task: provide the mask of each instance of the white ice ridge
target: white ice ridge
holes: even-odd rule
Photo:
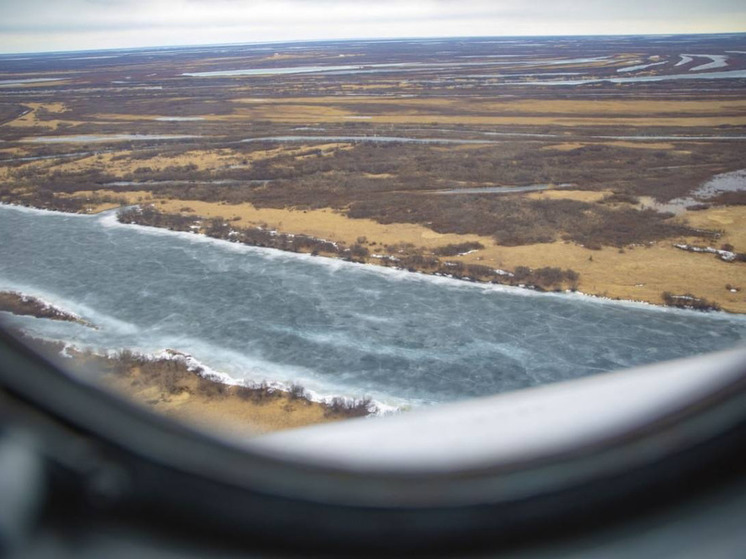
[[[667,63],[667,61],[660,61],[662,62],[657,62],[637,65],[633,66],[625,67],[617,69],[617,73],[631,72],[645,69],[656,66],[662,65]]]
[[[690,252],[694,252],[715,254],[722,260],[728,262],[732,262],[736,259],[736,255],[734,252],[720,249],[716,249],[712,247],[699,247],[686,244],[674,244],[673,247]]]
[[[693,54],[686,54],[680,56],[703,58],[707,58],[711,60],[711,62],[705,63],[689,69],[690,72],[697,71],[708,70],[727,67],[727,62],[728,56],[726,55]]]

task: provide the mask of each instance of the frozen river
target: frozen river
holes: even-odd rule
[[[0,206],[0,290],[14,289],[39,296],[79,315],[97,326],[97,330],[77,324],[1,314],[2,319],[38,335],[99,349],[128,348],[150,353],[169,348],[189,353],[211,368],[237,379],[299,382],[319,395],[370,396],[391,406],[403,406],[454,401],[730,347],[746,338],[746,318],[722,313],[708,314],[601,300],[572,294],[542,294],[520,289],[477,284],[216,241],[201,236],[119,224],[113,214],[84,216]]]

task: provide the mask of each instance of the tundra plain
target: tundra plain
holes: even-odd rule
[[[597,296],[746,312],[746,180],[737,173],[746,166],[746,35],[700,36],[362,41],[107,51],[107,58],[81,57],[71,53],[0,57],[0,201],[65,211],[93,212],[137,204],[148,211],[128,211],[130,221],[209,234],[230,240],[240,232],[244,242],[438,274],[552,290],[574,289]],[[698,70],[713,56],[726,55],[724,68]],[[701,187],[722,176],[736,177],[704,195]],[[284,242],[265,240],[262,230]]]

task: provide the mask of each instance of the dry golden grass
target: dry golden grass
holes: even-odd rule
[[[47,103],[25,103],[33,109],[36,110],[40,108],[43,108],[52,113],[60,113],[64,112],[68,110],[67,104],[60,102],[49,102]]]
[[[28,154],[27,148],[18,146],[16,147],[9,147],[0,149],[0,153],[2,153],[3,157],[22,157]]]
[[[139,167],[148,167],[159,171],[174,166],[196,165],[199,170],[207,170],[239,164],[245,159],[252,159],[238,154],[228,149],[218,149],[216,150],[192,150],[179,155],[159,156],[147,159],[138,160],[122,159],[107,163],[107,170],[119,174],[131,173]]]
[[[723,230],[724,234],[718,243],[729,243],[733,245],[738,252],[746,252],[746,206],[731,206],[729,207],[714,207],[703,211],[691,212],[686,212],[686,218],[690,225],[698,228],[719,230]],[[743,283],[746,284],[746,270],[744,273]]]
[[[295,55],[275,53],[273,55],[257,60],[257,62],[274,61],[284,60],[299,59],[306,59],[309,57],[306,55]]]
[[[284,148],[284,155],[293,155],[295,159],[300,160],[316,158],[319,154],[323,157],[331,157],[337,152],[352,149],[353,145],[349,143],[330,143],[328,144],[320,144],[312,146],[302,146],[301,148],[291,149]]]
[[[385,98],[378,96],[330,97],[293,97],[277,99],[255,98],[236,98],[232,100],[236,108],[230,115],[204,115],[205,121],[228,122],[259,120],[300,124],[342,122],[358,117],[369,117],[369,122],[385,124],[427,124],[435,122],[445,124],[523,125],[532,126],[556,125],[561,126],[695,126],[746,125],[746,100],[703,100],[699,101],[655,100],[553,100],[531,99],[497,101],[485,98],[465,99],[433,98]],[[155,119],[153,115],[117,114],[91,114],[93,118],[115,121],[142,121]]]
[[[674,144],[663,142],[641,142],[619,141],[612,142],[607,142],[602,145],[605,145],[628,148],[661,150],[672,150],[675,148]]]
[[[484,103],[487,107],[499,112],[543,113],[584,115],[595,114],[622,114],[630,116],[651,115],[676,115],[684,113],[691,115],[700,114],[710,115],[735,114],[744,114],[746,110],[746,100],[713,100],[693,101],[632,99],[628,100],[561,100],[527,99],[494,103]]]
[[[205,170],[241,164],[242,161],[275,156],[270,152],[255,152],[249,155],[238,154],[228,149],[218,149],[214,150],[194,150],[177,155],[163,156],[158,156],[147,159],[114,158],[128,155],[132,152],[127,150],[98,154],[72,161],[41,160],[27,163],[27,165],[52,168],[65,172],[79,172],[97,168],[105,171],[110,174],[120,177],[133,173],[137,168],[149,167],[155,171],[160,171],[173,166],[179,166],[196,165],[199,170]]]
[[[369,115],[363,110],[357,113],[324,106],[277,106],[263,105],[245,109],[237,109],[234,115],[210,117],[210,119],[230,121],[241,120],[259,120],[297,124],[320,123],[335,123],[348,122],[351,116],[371,116],[365,121],[380,124],[434,124],[447,125],[470,124],[474,125],[567,126],[622,126],[645,127],[653,126],[666,127],[709,127],[731,125],[746,125],[746,116],[702,116],[646,117],[616,116],[606,117],[572,116],[501,116],[465,114],[461,115],[445,114],[435,112],[414,114],[398,111],[382,115]]]
[[[96,199],[101,196],[110,196],[117,199],[122,200],[127,204],[149,203],[153,201],[152,193],[148,191],[138,191],[118,192],[110,190],[99,190],[97,191],[77,191],[71,194],[59,193],[58,196],[62,198]],[[86,213],[98,213],[121,207],[120,204],[112,202],[98,203],[92,202],[85,205],[83,211]]]
[[[528,114],[583,115],[606,114],[636,116],[659,115],[707,115],[716,116],[726,114],[742,115],[746,113],[746,100],[704,100],[700,101],[656,100],[559,100],[531,99],[496,101],[488,98],[459,99],[443,98],[405,98],[370,96],[340,97],[314,97],[298,97],[275,99],[241,98],[231,100],[235,103],[256,104],[270,104],[274,106],[333,106],[351,105],[355,107],[368,105],[389,106],[401,112],[418,111],[425,109],[442,108],[457,112],[470,113],[501,113]]]
[[[22,128],[33,127],[43,127],[55,130],[64,125],[68,126],[80,124],[82,122],[69,120],[53,119],[40,119],[38,113],[39,109],[44,109],[50,113],[58,114],[67,110],[66,104],[58,102],[52,102],[48,103],[24,103],[24,106],[31,108],[30,112],[20,117],[6,123],[2,126],[18,127]],[[43,82],[43,85],[56,85],[56,82]]]
[[[550,151],[562,151],[560,152],[572,151],[586,146],[589,143],[571,142],[563,142],[565,143],[547,145],[540,148],[541,150]]]
[[[535,192],[531,192],[524,195],[530,199],[549,199],[553,200],[562,199],[566,199],[592,203],[599,201],[608,195],[614,194],[610,191],[593,191],[571,190],[558,189]]]
[[[245,438],[270,432],[347,419],[351,415],[337,412],[327,406],[301,397],[293,399],[289,393],[280,391],[270,393],[262,390],[242,392],[240,387],[225,385],[209,378],[204,379],[183,364],[160,360],[145,362],[114,357],[103,357],[86,353],[69,347],[65,359],[60,356],[62,344],[24,336],[24,341],[40,353],[59,363],[62,369],[116,393],[134,404],[201,429],[207,429],[214,433]]]
[[[89,115],[93,118],[100,121],[124,121],[128,122],[147,121],[151,121],[156,119],[157,115],[141,115],[131,114],[101,113],[96,113]],[[176,101],[175,99],[171,101]]]
[[[412,84],[400,82],[375,82],[377,83],[357,84],[344,84],[340,87],[344,91],[363,91],[367,90],[390,89],[395,88],[398,90],[414,87]]]
[[[330,105],[364,105],[368,104],[412,107],[425,106],[459,106],[459,103],[447,98],[434,98],[420,99],[408,97],[404,98],[390,97],[383,97],[375,95],[346,96],[293,97],[277,98],[272,99],[251,97],[231,99],[233,103],[248,104],[301,105],[325,106]]]
[[[294,401],[285,396],[262,403],[256,403],[242,399],[229,389],[225,397],[208,397],[199,393],[198,386],[199,379],[196,375],[181,379],[180,383],[189,389],[175,395],[167,393],[161,386],[152,382],[137,369],[129,376],[107,375],[102,378],[105,384],[126,397],[156,412],[201,429],[209,430],[223,435],[243,437],[315,424],[329,422],[334,420],[324,416],[324,409],[321,405],[302,400]]]
[[[37,82],[24,83],[23,85],[24,89],[29,88],[47,87],[64,85],[69,84],[70,80],[65,78],[61,78],[61,79],[53,81]]]
[[[325,97],[313,98],[299,97],[269,100],[253,98],[237,98],[232,102],[246,106],[237,108],[233,115],[208,117],[215,120],[256,119],[283,122],[340,122],[355,116],[371,116],[371,123],[418,123],[510,125],[613,126],[713,126],[746,124],[746,101],[738,100],[670,101],[644,100],[516,100],[495,102],[487,99],[449,99],[445,98],[405,99],[360,96],[362,97]],[[381,114],[381,106],[388,108]]]
[[[726,310],[746,314],[746,297],[743,292],[731,293],[724,288],[727,283],[746,289],[746,268],[743,264],[722,262],[711,255],[703,255],[686,252],[673,247],[670,242],[661,242],[649,247],[636,247],[620,253],[618,249],[606,248],[600,251],[591,251],[572,243],[556,242],[552,243],[512,247],[489,246],[482,251],[463,257],[463,261],[508,269],[521,265],[536,268],[551,266],[572,269],[580,273],[579,290],[586,293],[614,298],[645,301],[657,304],[662,304],[661,294],[665,291],[676,293],[690,293],[718,303]]]
[[[188,206],[193,209],[197,215],[208,217],[239,218],[235,224],[245,227],[265,225],[285,233],[304,234],[323,239],[354,244],[360,236],[366,237],[369,244],[385,245],[406,242],[429,248],[455,243],[482,239],[476,235],[439,234],[425,227],[413,224],[383,224],[367,219],[351,219],[330,209],[314,210],[304,210],[257,208],[248,203],[232,205],[197,201],[166,200],[157,202],[158,209],[167,213],[177,213],[181,207]],[[375,253],[375,246],[370,249]]]
[[[303,145],[279,146],[266,150],[258,150],[248,153],[239,153],[227,148],[204,150],[193,150],[175,155],[164,155],[143,159],[131,159],[127,157],[132,151],[124,150],[107,153],[102,153],[70,161],[52,159],[31,161],[23,165],[65,172],[81,172],[94,169],[99,169],[119,178],[134,173],[137,169],[149,167],[154,171],[162,171],[170,167],[179,166],[195,165],[199,171],[212,170],[243,165],[250,166],[253,161],[273,158],[282,155],[301,157],[315,155],[317,149],[321,149],[324,155],[330,155],[335,151],[349,149],[353,146],[348,143],[331,143],[320,145],[309,146]]]
[[[329,106],[321,105],[295,105],[275,106],[271,104],[264,104],[257,106],[236,108],[231,115],[220,115],[209,118],[213,120],[222,121],[232,121],[236,119],[265,120],[306,123],[318,121],[331,122],[343,122],[350,116],[354,116],[358,113]]]
[[[40,120],[34,116],[29,120],[25,120],[25,117],[5,124],[6,126],[21,127],[40,127],[47,128],[51,130],[56,130],[62,127],[83,124],[81,121],[61,120],[57,119],[45,120]]]

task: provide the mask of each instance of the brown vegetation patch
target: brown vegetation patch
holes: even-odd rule
[[[406,195],[400,195],[399,204],[385,203],[375,200],[352,203],[347,215],[354,218],[371,218],[383,223],[410,222],[424,224],[440,233],[474,234],[493,237],[501,245],[517,245],[552,242],[559,236],[590,248],[600,248],[605,245],[619,247],[677,236],[696,236],[709,234],[670,221],[670,217],[650,210],[640,211],[631,208],[611,209],[599,205],[571,200],[529,200],[518,197],[496,197],[473,195],[442,197],[420,197],[417,203],[407,199]]]
[[[20,315],[33,316],[39,318],[79,323],[88,326],[92,325],[73,314],[52,306],[42,301],[35,297],[16,292],[8,291],[2,291],[0,294],[0,311],[9,312],[13,314]]]
[[[518,115],[504,116],[464,114],[454,115],[435,112],[422,112],[417,114],[395,111],[383,114],[371,115],[364,111],[357,113],[329,107],[308,105],[298,106],[284,106],[262,105],[254,107],[239,109],[230,118],[242,117],[253,120],[293,123],[343,123],[353,116],[371,116],[370,122],[381,124],[428,124],[455,125],[464,124],[477,125],[558,126],[569,127],[584,126],[679,127],[698,127],[741,126],[746,125],[746,116],[694,116],[660,117],[615,116],[611,117],[564,116],[526,116]]]
[[[167,200],[162,204],[158,202],[158,206],[164,213],[177,213],[186,202],[198,214],[208,218],[222,218],[239,226],[250,227],[262,226],[287,233],[302,233],[319,238],[353,244],[360,237],[365,236],[369,245],[392,245],[403,242],[429,248],[468,241],[480,242],[486,240],[474,235],[457,235],[441,234],[421,225],[401,223],[393,224],[383,224],[367,219],[351,219],[340,213],[329,209],[307,210],[258,208],[249,203],[226,205],[214,202]]]
[[[567,100],[527,99],[496,102],[490,99],[479,98],[463,99],[434,98],[408,99],[390,99],[363,96],[351,98],[337,97],[262,99],[233,99],[235,103],[250,106],[237,108],[235,115],[275,121],[300,122],[341,122],[350,117],[361,116],[371,117],[371,122],[386,123],[408,123],[475,124],[544,126],[552,124],[562,126],[695,126],[746,125],[746,104],[741,100],[714,101],[648,100]]]
[[[719,305],[716,303],[703,298],[694,296],[690,293],[679,295],[673,294],[667,291],[662,293],[661,297],[665,305],[679,308],[703,311],[714,311],[721,310]]]
[[[623,115],[634,117],[653,115],[657,116],[670,115],[703,115],[720,116],[724,114],[735,115],[742,115],[746,113],[746,101],[733,99],[729,100],[664,100],[636,99],[614,100],[586,99],[582,100],[563,99],[528,99],[497,101],[493,99],[476,97],[459,99],[439,97],[414,98],[384,98],[376,96],[367,97],[363,96],[349,97],[294,97],[271,99],[232,99],[233,102],[245,104],[265,104],[277,106],[320,107],[334,105],[360,107],[356,112],[373,112],[374,107],[383,107],[385,112],[418,112],[437,108],[447,115],[446,111],[464,114],[500,114],[607,115]]]
[[[544,146],[540,149],[545,150],[570,151],[584,147],[588,145],[598,145],[613,146],[632,149],[670,150],[675,148],[675,145],[671,143],[657,142],[611,141],[613,142],[578,142],[555,144]]]
[[[37,102],[23,103],[23,105],[28,108],[28,112],[17,118],[4,123],[5,126],[26,128],[33,127],[41,127],[55,130],[61,127],[68,127],[82,123],[80,121],[59,119],[59,115],[66,112],[68,109],[64,103],[58,102],[41,103]],[[56,82],[44,82],[40,84],[26,84],[27,86],[40,85],[48,86],[51,85],[60,85]]]

